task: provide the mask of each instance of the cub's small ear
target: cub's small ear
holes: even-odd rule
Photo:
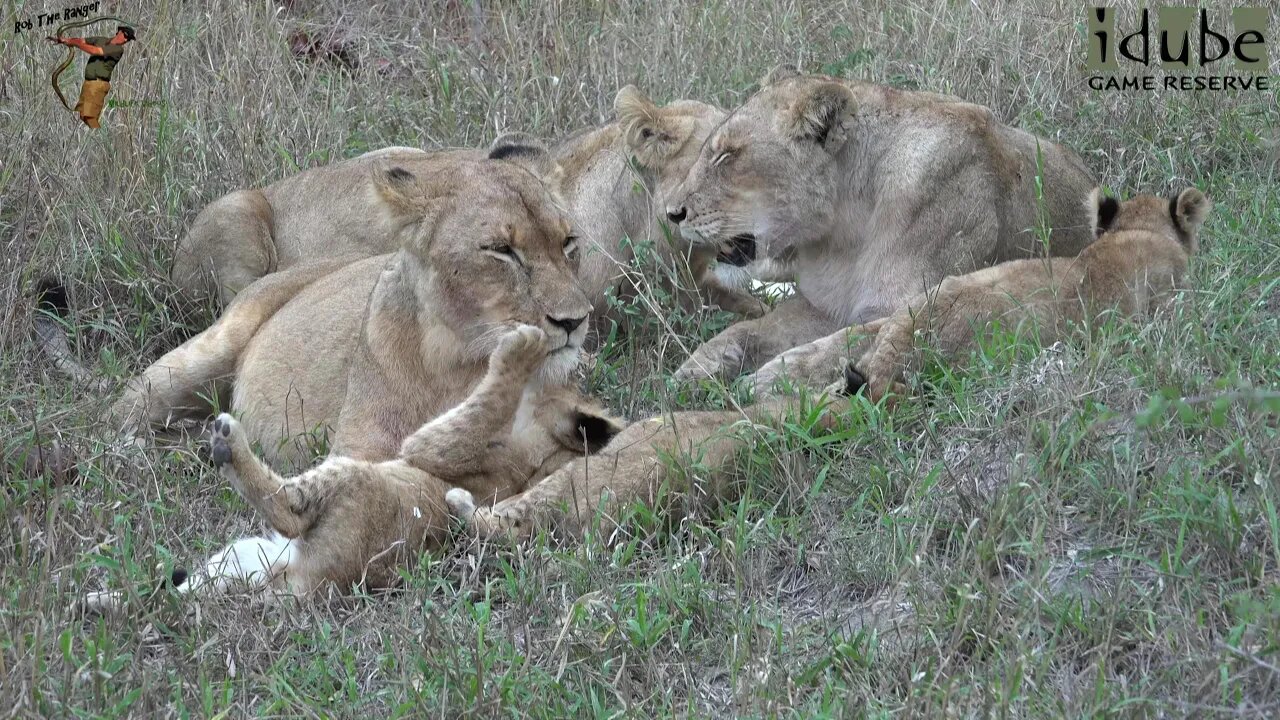
[[[579,408],[575,413],[573,420],[574,430],[574,445],[581,444],[585,436],[587,451],[593,453],[603,449],[624,427],[617,419],[610,416],[593,408]]]
[[[1197,188],[1187,188],[1177,195],[1170,203],[1170,213],[1175,223],[1181,231],[1188,233],[1195,233],[1205,220],[1212,207],[1212,201]]]
[[[1111,228],[1119,212],[1119,204],[1115,199],[1105,195],[1101,188],[1096,188],[1090,193],[1087,205],[1088,211],[1091,216],[1094,239],[1096,239]]]
[[[782,132],[798,141],[816,142],[832,153],[838,150],[847,139],[847,123],[855,108],[855,101],[852,91],[842,83],[831,81],[814,82],[807,87],[786,112],[782,113]]]
[[[632,119],[656,114],[657,107],[651,100],[634,85],[628,84],[620,89],[615,96],[614,103],[614,111],[619,121],[625,124]]]
[[[845,386],[842,394],[851,397],[855,395],[863,389],[867,384],[867,379],[863,374],[856,366],[854,361],[850,360],[846,365],[844,373],[845,379]]]
[[[761,88],[796,77],[800,76],[801,74],[797,67],[789,64],[779,64],[770,69],[760,80],[758,84]]]
[[[661,109],[633,85],[628,85],[619,90],[614,102],[617,119],[623,130],[624,142],[641,167],[659,168],[677,146],[675,138],[679,129],[663,116]]]
[[[490,144],[487,157],[494,160],[505,160],[519,165],[535,175],[544,178],[551,174],[556,166],[545,143],[540,139],[526,133],[516,132],[508,132],[500,135]]]

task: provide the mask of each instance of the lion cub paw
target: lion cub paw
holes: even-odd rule
[[[766,363],[750,376],[749,380],[758,398],[768,397],[775,392],[779,379],[786,378],[792,385],[813,388],[823,387],[839,376],[851,353],[844,333],[838,333],[787,350]]]
[[[239,492],[243,493],[243,487],[237,464],[247,462],[252,459],[252,452],[241,425],[230,414],[222,413],[213,422],[210,427],[210,453],[212,461],[222,477],[227,481]]]
[[[521,324],[501,339],[491,358],[491,368],[498,371],[526,377],[539,367],[548,354],[547,339],[546,333],[538,327]]]
[[[240,431],[239,423],[229,413],[223,413],[214,419],[210,427],[210,446],[212,462],[219,468],[231,464],[233,460],[232,435]]]
[[[468,491],[462,488],[456,487],[448,490],[445,497],[446,503],[452,515],[467,522],[476,511],[473,495]]]
[[[446,494],[446,503],[452,515],[462,521],[470,534],[480,539],[488,540],[503,537],[517,539],[523,536],[525,528],[518,519],[497,513],[487,507],[476,507],[472,493],[462,488],[452,488]]]

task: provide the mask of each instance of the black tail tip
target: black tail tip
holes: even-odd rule
[[[47,277],[39,280],[36,285],[36,298],[37,308],[46,312],[62,317],[66,315],[69,310],[68,292],[66,286],[57,278]]]
[[[170,581],[171,587],[177,588],[183,585],[187,581],[189,574],[185,568],[175,568],[171,575]]]
[[[855,366],[852,360],[846,364],[845,371],[845,383],[844,394],[850,396],[856,395],[868,383],[865,377]]]

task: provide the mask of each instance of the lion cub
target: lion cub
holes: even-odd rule
[[[358,583],[371,589],[395,584],[399,570],[425,549],[437,547],[446,539],[450,518],[443,499],[450,487],[462,487],[491,502],[521,491],[575,456],[601,448],[622,426],[571,390],[543,388],[532,417],[525,417],[526,389],[549,353],[547,335],[539,328],[523,324],[505,336],[490,357],[487,375],[464,402],[431,421],[404,440],[397,459],[376,463],[335,456],[298,477],[282,478],[254,453],[244,430],[229,414],[221,414],[211,426],[211,455],[220,472],[271,524],[273,536],[240,539],[212,557],[203,569],[189,576],[180,572],[173,578],[182,593],[207,587],[222,591],[237,582],[299,596],[331,583],[345,590]],[[516,441],[512,427],[531,422],[546,428],[540,440]]]
[[[1198,250],[1198,230],[1212,206],[1210,200],[1197,189],[1188,188],[1172,199],[1143,195],[1121,203],[1094,190],[1088,201],[1097,240],[1074,258],[1012,261],[965,275],[948,277],[936,288],[913,298],[906,307],[889,317],[854,329],[850,332],[874,335],[871,347],[859,360],[848,363],[845,381],[833,386],[851,394],[864,387],[869,398],[878,400],[891,391],[902,395],[902,378],[918,364],[917,338],[925,334],[942,354],[953,355],[972,344],[977,333],[997,322],[1011,330],[1025,324],[1037,329],[1042,340],[1049,343],[1064,335],[1069,324],[1095,320],[1113,310],[1128,318],[1145,313],[1180,286],[1190,257]]]

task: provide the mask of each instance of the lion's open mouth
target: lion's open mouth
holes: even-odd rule
[[[745,233],[734,236],[728,240],[717,256],[717,261],[736,266],[745,266],[754,260],[756,256],[756,239],[754,235],[749,233]]]

